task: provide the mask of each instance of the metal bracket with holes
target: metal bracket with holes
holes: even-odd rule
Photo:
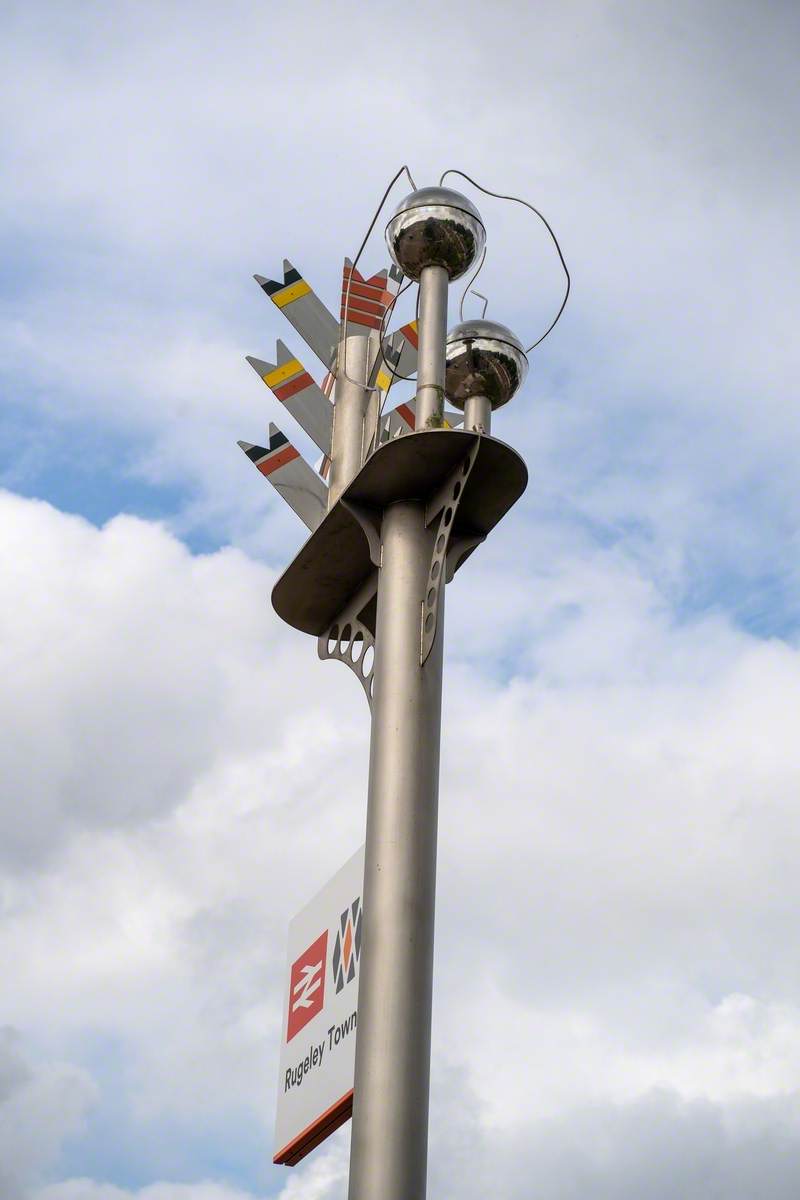
[[[439,520],[429,570],[426,592],[421,611],[421,641],[420,664],[425,665],[434,643],[438,624],[440,591],[448,577],[447,554],[454,523],[453,519],[463,494],[464,487],[479,453],[480,443],[476,442],[465,457],[453,470],[426,506],[425,519],[429,527],[439,515]]]
[[[378,578],[378,572],[374,571],[325,632],[318,637],[318,655],[321,660],[334,659],[342,662],[352,670],[362,685],[371,709],[374,672],[374,617]]]

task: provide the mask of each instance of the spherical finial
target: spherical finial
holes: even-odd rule
[[[516,336],[502,324],[483,319],[464,322],[454,327],[447,336],[445,390],[448,399],[459,409],[463,409],[468,399],[475,396],[486,396],[493,410],[507,403],[523,383],[528,369],[528,361],[522,345]]]
[[[485,244],[486,233],[478,211],[471,201],[455,191],[441,187],[428,187],[413,192],[402,201],[385,229],[386,242],[393,261],[410,279],[419,280],[422,270],[431,264],[444,267],[452,280],[464,274],[480,255]]]

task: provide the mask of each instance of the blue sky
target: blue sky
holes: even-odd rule
[[[724,1195],[784,1200],[799,1153],[800,987],[796,964],[798,616],[797,191],[798,9],[785,3],[587,3],[412,6],[293,5],[54,4],[6,4],[0,53],[0,448],[0,503],[7,569],[2,587],[4,779],[0,827],[0,958],[11,964],[0,1000],[0,1097],[1,1188],[10,1200],[339,1200],[346,1176],[346,1129],[293,1174],[269,1164],[285,924],[362,839],[368,725],[360,691],[271,613],[269,587],[302,540],[302,529],[236,448],[278,419],[310,459],[314,451],[243,359],[271,358],[276,338],[303,349],[253,281],[290,258],[334,308],[343,255],[354,253],[385,185],[404,160],[423,184],[451,165],[540,206],[558,231],[573,278],[573,297],[557,330],[534,354],[524,392],[496,417],[495,431],[524,454],[532,478],[525,497],[449,590],[430,1193],[522,1198],[535,1171],[542,1198]],[[490,235],[483,285],[493,315],[531,342],[559,304],[561,276],[545,231],[523,210],[476,196]],[[364,260],[376,269],[387,261],[377,234]]]

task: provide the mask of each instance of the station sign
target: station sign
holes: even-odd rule
[[[362,934],[362,900],[364,869],[363,846],[291,922],[289,932],[276,1115],[274,1163],[295,1165],[341,1125],[352,1113],[359,969]]]

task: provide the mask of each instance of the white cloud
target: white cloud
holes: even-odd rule
[[[129,1191],[87,1179],[74,1179],[45,1187],[38,1192],[33,1200],[256,1200],[251,1193],[211,1182],[203,1182],[190,1184],[160,1183],[134,1191]]]
[[[49,253],[46,286],[25,282],[0,312],[0,340],[12,372],[8,391],[60,421],[96,422],[126,439],[126,469],[194,491],[184,519],[238,539],[253,539],[267,504],[243,479],[234,438],[256,437],[277,407],[242,361],[245,352],[270,357],[276,335],[303,349],[249,278],[252,270],[273,273],[288,253],[333,306],[341,257],[355,249],[384,182],[407,156],[423,181],[455,162],[488,184],[529,196],[554,220],[575,275],[573,299],[557,335],[536,356],[525,399],[498,417],[498,429],[522,447],[541,479],[576,516],[617,527],[643,520],[658,536],[653,561],[699,540],[698,558],[710,553],[737,488],[759,493],[760,531],[741,503],[726,535],[725,561],[738,561],[743,536],[763,569],[762,533],[788,501],[796,505],[797,424],[788,401],[796,375],[791,316],[796,307],[794,193],[797,176],[792,115],[799,107],[791,53],[797,18],[779,5],[753,19],[753,6],[649,6],[646,16],[623,5],[500,5],[498,19],[475,38],[476,5],[427,13],[425,38],[394,68],[382,29],[396,14],[381,4],[367,24],[321,8],[306,25],[300,61],[273,48],[296,43],[297,14],[235,4],[222,22],[209,6],[195,9],[191,32],[174,6],[116,5],[113,19],[91,3],[66,27],[55,5],[45,23],[18,7],[8,40],[1,86],[16,115],[6,137],[5,220],[23,243],[69,245],[69,252]],[[530,214],[484,199],[493,250],[484,277],[494,313],[531,338],[555,308],[561,284],[556,257]],[[346,175],[358,183],[356,191],[336,185]]]
[[[796,722],[800,661],[796,644],[742,634],[730,611],[781,629],[796,624],[797,417],[792,407],[796,150],[796,12],[738,2],[732,5],[500,5],[488,26],[478,5],[435,8],[402,64],[391,57],[394,8],[270,12],[246,2],[185,12],[165,4],[7,9],[0,96],[15,115],[5,132],[2,216],[11,290],[0,304],[5,396],[24,414],[13,428],[15,487],[58,453],[79,462],[86,424],[120,439],[119,471],[188,488],[163,527],[121,516],[102,529],[8,494],[0,495],[4,572],[0,586],[3,803],[0,809],[0,961],[14,963],[0,1013],[40,1045],[44,1066],[10,1055],[14,1138],[6,1189],[36,1181],[90,1109],[93,1036],[110,1036],[124,1051],[118,1136],[140,1147],[136,1177],[155,1179],[153,1125],[220,1138],[231,1113],[245,1113],[269,1135],[285,920],[362,839],[368,728],[361,692],[343,670],[316,664],[313,643],[282,628],[268,606],[269,587],[301,534],[234,446],[236,436],[257,437],[274,405],[241,356],[270,353],[275,335],[300,348],[248,276],[292,257],[332,303],[341,255],[357,247],[374,195],[404,157],[424,182],[452,161],[485,182],[531,197],[553,219],[574,274],[573,300],[558,333],[536,357],[525,397],[497,416],[497,433],[523,448],[533,479],[525,501],[450,590],[441,818],[432,1194],[558,1197],[786,1199],[796,1141],[800,982],[793,951],[798,903]],[[493,315],[530,334],[550,313],[561,281],[546,239],[525,214],[482,200],[493,246],[485,278]],[[78,1177],[49,1185],[34,1200],[249,1200],[264,1188],[228,1185],[211,1170],[206,1181],[126,1188]],[[339,1200],[346,1171],[346,1134],[291,1175],[266,1171],[267,1194]],[[241,547],[193,557],[173,534],[192,528]]]
[[[271,619],[267,598],[274,577],[233,550],[195,559],[160,527],[120,516],[101,533],[80,519],[61,517],[46,506],[2,496],[4,555],[15,568],[4,576],[0,597],[7,636],[4,646],[6,680],[15,680],[3,699],[6,806],[3,850],[7,861],[21,865],[58,843],[70,829],[132,827],[178,808],[198,781],[222,769],[237,748],[286,743],[288,754],[296,756],[305,731],[323,741],[331,738],[330,722],[319,701],[306,702],[314,659],[295,668],[292,638]],[[306,720],[295,723],[291,715],[303,698]]]
[[[788,1102],[800,1063],[800,983],[791,953],[797,904],[797,777],[793,713],[800,688],[800,653],[787,643],[754,640],[719,617],[677,624],[653,588],[612,552],[587,560],[565,556],[518,604],[506,602],[505,633],[528,647],[507,684],[483,671],[497,647],[475,652],[467,637],[477,607],[484,618],[492,596],[475,560],[451,589],[441,811],[435,1057],[440,1086],[478,1097],[471,1120],[484,1138],[512,1138],[557,1120],[568,1138],[574,1112],[644,1104],[654,1088],[668,1089],[683,1114],[705,1103],[721,1113],[744,1101]],[[360,691],[347,672],[316,663],[313,643],[281,628],[266,604],[271,574],[234,550],[194,558],[163,528],[127,518],[99,530],[39,503],[4,496],[6,556],[16,567],[3,583],[3,618],[9,631],[4,718],[12,802],[4,805],[5,842],[19,848],[4,877],[0,957],[17,965],[3,998],[5,1018],[46,1032],[51,1051],[73,1059],[92,1030],[110,1030],[125,1049],[128,1138],[154,1121],[223,1126],[231,1111],[252,1113],[269,1144],[285,921],[363,838],[368,719]],[[313,1187],[325,1199],[339,1195],[345,1152],[342,1145],[309,1161],[287,1188]],[[448,1136],[434,1114],[433,1142]],[[270,1178],[270,1193],[286,1181],[280,1171]],[[471,1139],[457,1123],[451,1137]],[[30,762],[36,744],[49,752]]]
[[[88,1109],[97,1097],[97,1091],[87,1073],[74,1065],[60,1062],[34,1064],[27,1057],[22,1037],[9,1027],[0,1027],[0,1187],[4,1200],[27,1200],[27,1187],[38,1179],[57,1158],[63,1139],[79,1131]],[[9,983],[6,972],[4,987]]]

